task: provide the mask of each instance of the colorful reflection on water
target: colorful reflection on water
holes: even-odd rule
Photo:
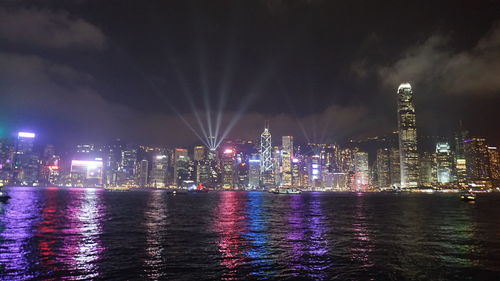
[[[36,274],[30,270],[31,263],[30,256],[33,252],[31,241],[33,234],[33,227],[39,219],[39,194],[31,192],[28,188],[22,188],[9,200],[8,204],[0,204],[0,208],[2,208],[2,215],[0,223],[0,277],[10,280],[24,280],[36,277]]]
[[[322,212],[320,198],[320,193],[314,192],[311,196],[308,207],[308,219],[306,224],[308,236],[305,238],[308,240],[307,244],[306,261],[305,266],[301,270],[306,273],[306,275],[317,280],[323,280],[325,277],[325,273],[330,265],[330,259],[328,256],[328,242],[325,238],[326,227],[325,224],[325,218]]]
[[[354,211],[355,212],[354,219],[352,224],[353,236],[354,241],[352,243],[353,247],[351,249],[351,257],[352,261],[357,263],[361,265],[361,267],[366,268],[373,266],[373,264],[370,260],[370,256],[369,256],[373,246],[371,243],[369,234],[366,223],[367,218],[366,216],[363,196],[366,195],[363,193],[356,193],[356,199]]]
[[[165,251],[165,247],[162,242],[164,238],[167,227],[165,212],[167,207],[165,198],[163,192],[156,190],[149,195],[145,216],[145,220],[144,227],[146,231],[146,250],[147,257],[144,262],[145,266],[145,272],[148,279],[153,280],[164,279],[166,272],[160,268],[163,263],[166,255]]]
[[[218,249],[222,256],[220,263],[221,266],[225,268],[224,272],[221,278],[224,280],[233,280],[238,279],[238,268],[243,265],[245,261],[244,251],[247,245],[247,241],[242,236],[242,232],[246,231],[244,211],[245,205],[241,197],[246,194],[235,192],[222,192],[220,195],[219,203],[216,209],[214,231],[219,234],[218,241]]]
[[[77,189],[65,191],[71,193],[69,201],[65,204],[58,204],[61,194],[58,188],[45,188],[41,194],[26,188],[26,192],[16,192],[7,206],[4,215],[5,230],[0,235],[7,241],[11,240],[14,246],[1,253],[1,259],[5,266],[5,272],[14,271],[21,280],[30,277],[38,279],[51,279],[52,274],[57,270],[68,279],[94,278],[98,276],[99,258],[103,248],[100,242],[99,236],[102,232],[102,213],[105,205],[100,202],[100,196],[103,190],[85,189]],[[26,255],[36,256],[37,264],[26,262]],[[35,265],[41,267],[37,270],[30,268]],[[4,246],[10,244],[3,241]],[[40,196],[35,200],[34,195]],[[34,208],[41,205],[41,208]]]
[[[247,193],[246,208],[247,231],[243,233],[243,237],[248,241],[249,248],[245,253],[250,260],[250,262],[252,269],[250,275],[258,279],[265,279],[275,274],[274,269],[275,262],[272,258],[269,252],[269,236],[268,223],[266,218],[268,217],[264,212],[262,203],[263,197],[263,192],[250,192],[252,193]]]
[[[278,195],[261,192],[212,192],[201,194],[170,195],[161,190],[125,192],[109,192],[97,189],[29,188],[16,187],[8,191],[12,198],[7,204],[0,204],[0,280],[92,280],[96,279],[143,280],[202,280],[211,279],[234,280],[332,280],[390,280],[431,279],[437,275],[442,280],[494,280],[500,272],[499,235],[500,223],[496,215],[500,210],[500,196],[487,197],[473,205],[465,204],[448,195],[430,196],[416,195],[344,194],[305,193],[298,195]]]

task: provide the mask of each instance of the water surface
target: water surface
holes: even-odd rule
[[[496,194],[480,194],[475,204],[459,201],[456,194],[306,193],[299,195],[280,195],[257,192],[212,192],[204,194],[170,195],[160,190],[124,192],[110,192],[99,189],[79,189],[12,187],[6,190],[12,198],[5,204],[0,203],[0,279],[7,280],[47,279],[52,280],[161,280],[165,279],[180,280],[422,280],[497,280],[500,275],[500,196]]]

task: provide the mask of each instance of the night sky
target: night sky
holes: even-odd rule
[[[197,115],[208,135],[207,115],[211,116],[213,132],[219,111],[221,122],[219,136],[229,126],[228,136],[257,139],[267,118],[275,141],[282,135],[294,135],[299,141],[340,142],[350,138],[386,134],[396,129],[396,88],[402,81],[409,81],[413,87],[419,131],[421,135],[449,135],[461,119],[471,134],[486,137],[491,145],[500,145],[500,0],[448,1],[281,1],[275,0],[233,1],[47,1],[0,1],[0,133],[7,135],[19,129],[33,130],[47,142],[103,142],[118,137],[134,143],[170,145],[192,145],[198,141],[195,133],[204,135],[196,119]]]

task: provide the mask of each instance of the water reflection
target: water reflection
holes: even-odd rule
[[[0,203],[1,212],[0,229],[0,243],[1,247],[0,258],[0,277],[7,280],[25,280],[36,277],[30,269],[32,262],[28,259],[32,252],[30,241],[32,234],[32,228],[38,217],[38,196],[27,188],[19,189],[15,193],[11,193],[11,198],[7,204]]]
[[[238,278],[238,271],[240,266],[244,264],[245,258],[243,254],[246,245],[245,241],[240,234],[246,230],[244,226],[245,217],[243,214],[245,207],[240,197],[244,193],[233,192],[227,191],[229,192],[221,192],[220,195],[219,203],[216,209],[214,231],[219,234],[218,241],[218,248],[222,256],[220,264],[225,270],[222,276],[222,280],[234,280]]]
[[[59,267],[55,259],[56,255],[55,252],[57,244],[57,234],[55,233],[56,227],[57,215],[56,210],[57,212],[57,192],[53,192],[51,188],[46,190],[48,191],[43,193],[43,206],[41,210],[41,219],[37,225],[35,239],[37,242],[38,248],[39,260],[44,272],[51,272],[55,270]]]
[[[290,242],[289,264],[287,265],[291,270],[291,276],[306,276],[318,280],[326,279],[325,272],[331,265],[330,259],[328,255],[328,242],[325,236],[326,231],[325,218],[322,212],[319,192],[305,195],[294,195],[289,197],[289,206],[290,210],[288,220],[289,230],[285,237]]]
[[[162,242],[167,225],[165,214],[166,210],[166,202],[164,194],[161,190],[154,190],[149,195],[145,216],[145,221],[144,225],[146,232],[146,252],[147,256],[144,262],[145,264],[145,272],[147,277],[152,280],[156,280],[164,278],[166,274],[165,270],[162,270],[162,265],[164,265],[165,261],[163,257],[166,256],[165,249]]]
[[[57,259],[62,265],[62,269],[73,273],[69,279],[87,279],[99,276],[99,263],[103,250],[100,238],[102,231],[102,219],[105,207],[102,201],[103,191],[98,189],[84,188],[68,190],[67,192],[71,193],[66,206],[59,206],[60,210],[59,214],[63,217],[61,230],[63,235],[57,234],[62,237],[61,246],[58,250],[59,254]],[[39,242],[44,244],[44,241]]]
[[[269,250],[268,239],[269,232],[266,218],[268,214],[264,214],[262,202],[264,192],[252,192],[248,193],[247,208],[247,230],[242,236],[248,240],[250,248],[246,251],[246,255],[251,259],[252,270],[251,275],[258,279],[265,279],[275,274],[275,270],[273,270],[275,261],[272,260]]]
[[[288,267],[290,267],[292,276],[299,276],[301,268],[301,259],[304,253],[305,245],[305,234],[303,206],[303,196],[290,196],[289,201],[289,206],[290,210],[289,214],[288,219],[289,230],[286,235],[286,238],[291,244],[289,256],[290,258]]]
[[[370,252],[372,251],[373,245],[370,238],[366,223],[367,219],[365,212],[365,205],[364,207],[365,200],[364,196],[367,196],[363,193],[357,193],[356,195],[355,212],[354,219],[352,224],[353,236],[354,241],[352,242],[351,255],[351,259],[355,262],[359,263],[363,268],[368,268],[374,265],[370,259]]]
[[[103,189],[84,189],[83,196],[77,215],[79,226],[78,232],[80,233],[78,241],[78,250],[75,256],[75,268],[84,272],[77,278],[80,279],[94,278],[99,276],[99,264],[98,262],[101,257],[103,251],[103,247],[100,238],[102,231],[103,224],[102,219],[105,206],[102,201]]]
[[[325,222],[325,218],[322,212],[320,198],[320,193],[315,192],[310,196],[312,197],[309,203],[309,215],[308,228],[311,235],[307,238],[310,242],[308,246],[308,260],[304,269],[307,273],[307,275],[317,280],[321,280],[325,278],[325,271],[330,265],[330,261],[328,255],[328,242],[324,235],[326,231]]]

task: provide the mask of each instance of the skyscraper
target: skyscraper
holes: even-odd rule
[[[148,180],[148,176],[149,164],[148,160],[142,159],[138,164],[138,181],[139,187],[144,187],[148,186],[149,181]]]
[[[484,138],[473,138],[465,141],[465,149],[466,159],[467,175],[470,180],[490,180],[490,165],[488,147]]]
[[[419,171],[418,166],[417,137],[415,111],[413,100],[413,94],[411,86],[409,83],[403,83],[398,87],[397,94],[398,119],[399,141],[401,176],[401,188],[413,188],[418,186]]]
[[[378,188],[382,190],[384,189],[388,189],[391,187],[390,176],[390,164],[389,149],[385,148],[382,148],[377,150],[376,157],[376,161],[375,165],[377,180],[376,184]]]
[[[462,123],[460,122],[458,131],[455,134],[455,163],[454,161],[455,169],[455,175],[457,184],[462,187],[466,186],[467,178],[467,173],[465,153],[465,144],[464,142],[467,138],[468,132],[462,128]]]
[[[259,187],[260,175],[260,159],[259,159],[257,154],[253,153],[248,161],[249,163],[249,180],[248,187],[251,189],[256,189]]]
[[[284,186],[291,186],[292,184],[292,169],[293,147],[293,136],[282,136],[282,148],[281,152],[282,174],[282,178],[281,178],[283,187]]]
[[[193,156],[193,160],[196,161],[200,161],[204,159],[205,157],[205,147],[203,146],[195,146],[194,149]]]
[[[169,161],[167,155],[161,154],[159,154],[153,157],[151,174],[150,185],[155,188],[163,188],[167,186],[168,186],[167,180],[168,170],[168,165]]]
[[[357,191],[361,190],[365,190],[365,192],[368,188],[369,171],[368,154],[367,152],[363,152],[359,151],[354,154],[355,172],[354,176],[353,189]]]
[[[190,178],[189,171],[189,162],[188,149],[176,148],[174,152],[174,181],[173,183],[178,186],[182,185],[183,181],[188,180],[189,176]]]
[[[225,149],[224,150],[221,155],[222,171],[222,184],[224,189],[227,189],[234,188],[234,176],[235,154],[235,149],[233,148],[229,148],[229,147]]]
[[[17,138],[16,147],[16,151],[14,159],[14,174],[15,182],[21,185],[34,185],[37,180],[38,176],[38,155],[33,151],[35,137],[35,133],[25,132],[19,132]]]
[[[269,130],[269,123],[270,122],[266,121],[264,131],[261,135],[260,161],[261,177],[261,181],[264,186],[273,186],[274,184],[273,166],[272,155],[272,145],[271,134]]]
[[[436,144],[436,162],[437,182],[440,184],[449,184],[452,180],[452,175],[453,157],[449,144],[446,142],[440,142]]]
[[[497,147],[491,147],[491,145],[488,149],[489,156],[490,168],[491,179],[497,182],[500,180],[500,156]]]
[[[436,169],[436,153],[432,153],[427,151],[422,154],[419,160],[420,161],[419,170],[420,175],[419,178],[419,182],[421,186],[430,187],[434,187],[437,181],[437,177],[438,173]]]

